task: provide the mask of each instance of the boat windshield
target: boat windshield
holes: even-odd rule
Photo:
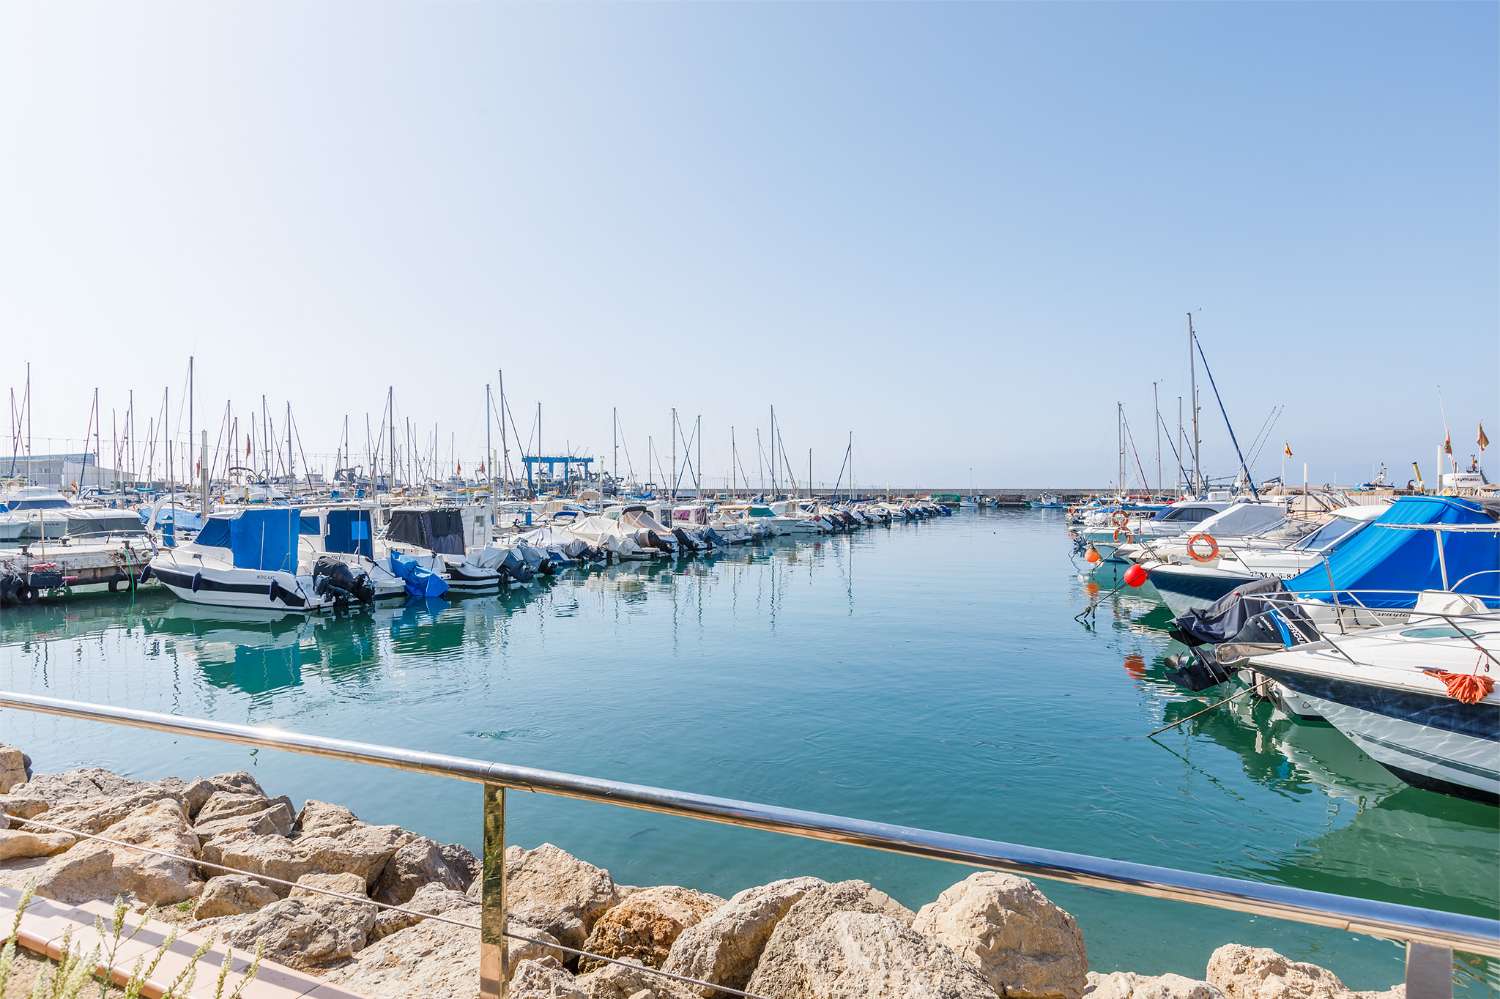
[[[1366,526],[1367,522],[1357,521],[1343,517],[1336,517],[1309,535],[1288,547],[1292,550],[1319,552],[1330,550],[1337,542],[1349,537]]]

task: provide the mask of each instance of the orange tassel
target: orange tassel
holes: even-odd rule
[[[1484,700],[1494,689],[1494,682],[1491,677],[1477,674],[1457,674],[1437,669],[1424,669],[1423,672],[1438,679],[1443,682],[1449,695],[1465,704],[1477,704]]]

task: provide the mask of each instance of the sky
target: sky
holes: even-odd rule
[[[752,482],[773,404],[796,478],[836,479],[851,432],[858,484],[1093,487],[1116,478],[1116,402],[1123,404],[1146,478],[1156,481],[1153,382],[1172,433],[1188,379],[1186,324],[1189,311],[1244,448],[1278,410],[1254,472],[1276,476],[1289,441],[1288,478],[1360,482],[1382,461],[1404,482],[1414,458],[1429,475],[1446,419],[1465,462],[1479,421],[1500,442],[1500,6],[1493,4],[831,4],[9,3],[0,11],[0,389],[21,388],[31,362],[35,451],[81,439],[99,388],[106,459],[132,389],[140,438],[169,386],[171,419],[184,439],[187,357],[196,358],[195,424],[216,439],[227,401],[242,418],[291,405],[308,460],[327,464],[348,413],[357,452],[393,385],[397,412],[473,470],[485,451],[485,385],[500,378],[528,449],[540,403],[543,451],[592,453],[611,463],[612,408],[625,438],[618,467],[645,470],[649,434],[667,466],[673,406],[688,429],[701,414],[707,483],[729,476],[731,427]],[[1237,462],[1212,392],[1202,385],[1205,470],[1229,475]]]

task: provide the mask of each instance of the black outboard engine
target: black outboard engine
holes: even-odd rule
[[[672,528],[672,534],[677,540],[683,551],[697,551],[700,545],[693,540],[682,528]]]
[[[368,574],[363,571],[356,572],[339,560],[324,555],[316,561],[313,571],[314,591],[320,596],[332,595],[336,606],[342,608],[354,602],[367,606],[373,603],[376,589]]]

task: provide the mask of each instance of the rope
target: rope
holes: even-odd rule
[[[13,822],[47,828],[85,839],[226,873],[244,875],[265,882],[362,905],[370,905],[382,910],[394,911],[421,919],[428,919],[462,928],[479,931],[481,926],[446,917],[440,914],[426,913],[403,906],[383,903],[364,896],[355,896],[227,866],[84,832],[35,818],[28,819],[0,810],[0,815]],[[770,999],[761,995],[570,947],[555,941],[550,942],[515,933],[507,929],[502,931],[504,937],[579,956],[631,968],[686,984],[704,987],[744,999]],[[463,896],[463,904],[479,907],[482,903]]]

